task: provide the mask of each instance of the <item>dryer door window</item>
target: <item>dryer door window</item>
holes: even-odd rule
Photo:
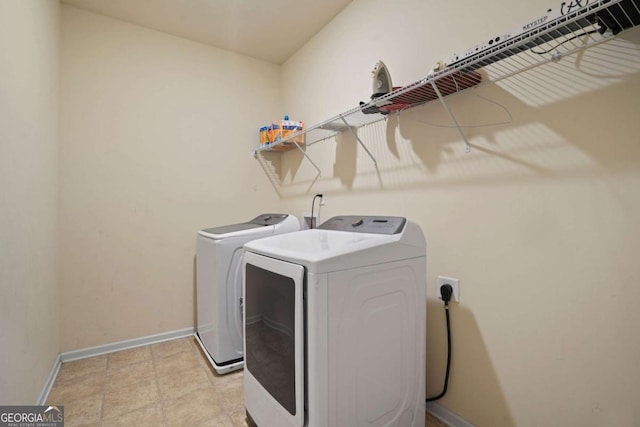
[[[303,297],[304,270],[302,266],[247,252],[244,257],[244,264],[245,376],[245,406],[258,425],[302,426],[304,422],[304,329]]]
[[[246,362],[253,375],[272,396],[292,415],[296,413],[295,390],[295,310],[295,284],[293,279],[247,263],[246,273],[248,282],[246,300],[246,337],[247,349]]]

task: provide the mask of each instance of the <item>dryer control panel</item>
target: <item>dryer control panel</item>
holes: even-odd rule
[[[406,218],[402,217],[372,216],[336,216],[328,220],[318,227],[318,229],[355,232],[391,235],[401,233],[406,222]]]

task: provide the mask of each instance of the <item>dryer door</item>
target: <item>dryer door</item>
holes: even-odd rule
[[[304,268],[300,265],[289,263],[246,251],[243,262],[244,318],[245,390],[245,407],[257,425],[302,427],[304,423],[304,341],[303,302]]]

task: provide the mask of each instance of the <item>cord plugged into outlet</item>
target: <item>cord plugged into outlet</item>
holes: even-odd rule
[[[443,397],[447,393],[452,351],[451,340],[451,333],[449,311],[449,303],[453,297],[455,299],[455,291],[459,283],[457,279],[451,279],[455,281],[455,287],[445,279],[447,278],[439,277],[438,280],[440,296],[444,303],[445,314],[446,318],[447,344],[447,359],[444,383],[442,391],[437,395],[426,399],[426,403],[437,400]]]
[[[312,229],[317,227],[317,224],[315,224],[314,211],[314,207],[316,199],[320,198],[319,207],[322,206],[322,202],[323,194],[319,193],[314,196],[312,200],[311,211],[311,219],[310,228]]]
[[[450,284],[446,283],[441,286],[440,289],[441,298],[444,302],[445,306],[448,307],[448,305],[451,300],[453,293],[453,288]]]
[[[455,278],[442,276],[438,276],[438,289],[442,290],[441,289],[443,285],[447,284],[451,286],[452,288],[451,300],[455,302],[460,302],[460,280]],[[440,299],[444,300],[441,295]]]

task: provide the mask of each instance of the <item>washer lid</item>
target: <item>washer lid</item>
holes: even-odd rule
[[[247,222],[209,228],[200,230],[198,234],[213,239],[219,239],[251,234],[267,234],[272,233],[275,226],[284,222],[290,215],[286,214],[262,214]]]
[[[234,224],[223,226],[210,228],[201,230],[201,234],[205,233],[209,235],[222,235],[255,228],[260,228],[264,226],[256,224],[250,223],[237,223],[239,224]]]
[[[263,226],[270,225],[274,225],[279,224],[286,220],[290,216],[287,214],[272,214],[266,213],[268,214],[263,214],[258,216],[250,221],[250,223]]]

